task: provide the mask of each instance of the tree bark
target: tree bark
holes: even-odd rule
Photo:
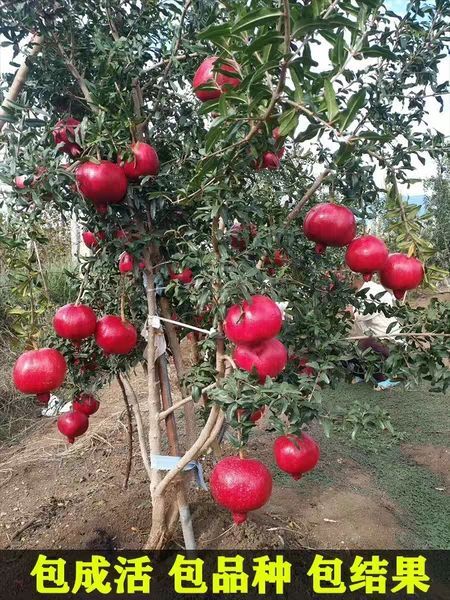
[[[29,42],[32,47],[30,52],[16,72],[13,82],[0,108],[0,133],[6,121],[1,118],[5,116],[9,113],[6,109],[8,106],[9,102],[15,102],[23,89],[28,78],[33,57],[37,55],[41,51],[42,45],[42,37],[36,33]]]

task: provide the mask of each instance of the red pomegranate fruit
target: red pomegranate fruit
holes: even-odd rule
[[[97,327],[95,335],[95,339],[98,346],[103,349],[106,354],[117,354],[122,355],[130,353],[135,347],[137,343],[137,332],[134,326],[126,320],[122,320],[119,316],[111,315],[106,315],[97,322]]]
[[[95,312],[89,306],[80,304],[67,304],[59,309],[55,314],[53,321],[53,327],[58,336],[75,341],[80,341],[93,335],[96,329],[97,319]]]
[[[244,409],[239,409],[236,411],[236,415],[238,419],[238,420],[243,421],[249,419],[252,423],[256,423],[264,414],[266,406],[253,412],[248,411]]]
[[[374,272],[382,270],[388,258],[388,249],[384,242],[375,236],[369,235],[364,235],[354,239],[349,245],[346,252],[345,261],[349,268],[354,272],[363,274],[364,281],[370,281]]]
[[[159,173],[160,164],[157,152],[151,145],[143,142],[137,142],[130,147],[133,157],[130,161],[124,163],[119,155],[118,161],[122,168],[128,180],[135,181],[142,177],[149,176],[155,176]]]
[[[83,196],[94,203],[99,212],[104,213],[108,204],[120,203],[124,198],[127,191],[127,179],[122,169],[116,164],[105,160],[98,162],[85,162],[78,166],[76,172],[76,178],[79,189]]]
[[[49,348],[43,348],[43,349],[27,351],[20,356],[15,363],[13,371],[13,381],[16,388],[24,394],[33,394],[38,395],[45,394],[58,388],[62,385],[66,374],[67,368],[66,362],[64,357],[59,351]]]
[[[76,411],[59,414],[57,422],[58,431],[67,437],[67,442],[70,444],[74,443],[76,437],[83,435],[87,430],[89,426],[89,419],[87,415],[82,412]]]
[[[315,206],[307,213],[303,225],[304,232],[307,238],[316,242],[316,252],[320,254],[324,252],[327,246],[340,247],[346,246],[354,239],[356,232],[356,222],[355,217],[351,210],[344,206],[331,203],[323,203]]]
[[[239,73],[239,67],[235,61],[229,61],[221,62],[217,67],[218,70],[214,70],[215,64],[218,59],[217,55],[205,59],[201,64],[194,75],[193,84],[193,88],[196,95],[202,102],[219,98],[221,94],[229,89],[238,87],[240,83],[240,78],[233,76]]]
[[[193,280],[193,273],[191,269],[187,268],[185,268],[182,272],[178,273],[174,273],[170,268],[169,278],[174,281],[178,281],[183,284],[190,284]]]
[[[260,383],[264,383],[267,376],[275,378],[285,369],[287,362],[287,351],[285,346],[276,338],[271,339],[266,340],[254,345],[237,345],[233,353],[233,359],[238,367],[248,372],[252,372],[255,368],[259,378]]]
[[[255,344],[274,337],[280,332],[282,325],[282,315],[281,311],[275,302],[267,296],[256,295],[251,297],[249,301],[245,300],[238,304],[232,306],[227,312],[224,323],[224,331],[227,338],[231,341],[237,344]]]
[[[243,225],[239,223],[234,223],[230,230],[231,245],[233,249],[240,251],[244,251],[247,247],[246,234],[250,240],[255,238],[257,234],[257,226],[251,223],[247,225]]]
[[[119,261],[119,271],[123,274],[128,273],[133,271],[134,264],[134,260],[132,255],[127,252],[123,252],[120,256]]]
[[[389,255],[385,264],[380,273],[380,280],[382,285],[393,290],[394,296],[398,299],[403,299],[405,291],[415,289],[422,283],[424,276],[424,269],[421,261],[413,257],[409,257],[402,253],[394,253]]]
[[[232,512],[234,522],[239,525],[246,520],[248,512],[260,508],[269,500],[272,490],[272,476],[264,464],[254,459],[242,459],[234,456],[225,458],[218,462],[211,473],[210,482],[211,492],[215,501],[220,505]]]
[[[320,450],[318,444],[308,435],[302,432],[301,437],[291,434],[279,437],[275,440],[273,448],[275,460],[279,468],[290,475],[297,481],[303,474],[313,469],[316,465],[320,456]]]
[[[90,231],[84,231],[82,234],[82,238],[84,243],[87,247],[91,249],[97,247],[101,239],[104,239],[104,234],[103,232],[99,232],[96,234]]]
[[[78,412],[83,412],[87,417],[97,412],[100,406],[100,402],[96,399],[94,395],[87,393],[83,393],[73,399],[73,411]]]
[[[36,397],[37,402],[42,405],[48,405],[48,403],[50,399],[50,392],[44,392],[46,393],[37,394]]]
[[[68,154],[74,158],[78,157],[81,153],[81,148],[75,141],[75,133],[81,122],[71,116],[65,120],[61,120],[57,122],[52,133],[53,138],[56,145],[62,144],[60,150]]]

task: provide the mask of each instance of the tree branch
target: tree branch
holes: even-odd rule
[[[131,410],[126,391],[123,383],[119,373],[117,375],[117,380],[121,389],[122,395],[124,402],[126,410],[127,419],[128,447],[128,457],[123,486],[125,490],[128,488],[128,484],[131,471],[133,456],[133,430],[132,425]]]
[[[157,97],[154,106],[153,111],[157,113],[164,89],[164,85],[168,77],[175,56],[180,46],[183,30],[184,22],[187,12],[192,4],[192,0],[185,0],[183,10],[180,19],[180,23],[179,28],[172,51],[171,55],[168,61],[166,66],[161,80],[159,84],[159,89]]]
[[[331,169],[325,169],[315,180],[310,188],[306,192],[296,206],[292,209],[287,218],[287,223],[291,223],[299,214],[304,206],[314,194],[331,172]]]
[[[0,132],[7,121],[1,118],[8,115],[7,108],[10,102],[15,102],[22,91],[28,78],[33,58],[39,53],[42,47],[42,38],[39,34],[34,34],[29,43],[32,47],[30,53],[25,58],[23,62],[16,72],[14,79],[5,98],[4,99],[0,108]]]

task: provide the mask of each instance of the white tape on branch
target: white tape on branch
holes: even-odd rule
[[[195,326],[170,319],[161,317],[156,315],[151,317],[151,321],[153,328],[158,329],[161,327],[161,321],[167,322],[179,327],[185,328],[209,335],[213,335],[217,331],[213,328],[208,330],[201,328],[195,327]]]

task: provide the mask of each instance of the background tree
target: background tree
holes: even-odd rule
[[[303,425],[318,417],[327,429],[335,417],[321,409],[320,387],[337,384],[345,374],[342,362],[355,355],[346,305],[359,303],[350,284],[334,273],[344,264],[342,250],[330,250],[320,258],[301,232],[301,220],[317,194],[349,206],[362,222],[373,217],[379,191],[373,176],[378,165],[388,170],[390,191],[395,195],[398,181],[406,181],[412,168],[411,156],[437,156],[445,151],[442,135],[417,127],[426,121],[426,97],[429,89],[438,101],[446,90],[436,82],[439,62],[448,51],[445,34],[450,14],[448,2],[410,2],[405,16],[400,18],[377,1],[247,2],[101,2],[2,3],[0,32],[14,48],[36,49],[36,31],[40,48],[22,94],[3,103],[5,157],[0,172],[3,183],[12,185],[17,175],[26,175],[26,187],[14,187],[6,200],[11,224],[19,222],[31,243],[37,242],[36,225],[47,223],[54,211],[66,220],[73,214],[85,228],[105,236],[92,255],[82,260],[78,297],[101,314],[123,314],[140,330],[147,321],[148,423],[144,425],[126,372],[143,359],[144,340],[126,357],[103,356],[89,341],[79,350],[41,329],[40,342],[62,349],[70,365],[70,383],[75,390],[96,389],[116,375],[134,409],[152,497],[152,527],[148,545],[160,548],[186,499],[179,475],[185,465],[213,444],[226,418],[236,430],[235,445],[242,450],[254,424],[238,415],[238,408],[249,412],[267,406],[271,426],[281,432],[300,432]],[[289,303],[282,339],[292,353],[306,357],[315,375],[307,374],[293,361],[279,379],[260,385],[255,375],[233,370],[221,325],[228,306],[257,292]],[[173,310],[189,323],[203,321],[205,331],[214,330],[198,343],[198,365],[185,374],[174,329],[164,323],[183,389],[190,394],[184,402],[187,426],[193,436],[192,401],[205,400],[204,427],[175,468],[165,474],[149,464],[148,456],[163,453],[162,422],[166,422],[171,452],[176,450],[164,356],[155,361],[155,340],[160,331],[151,318],[159,312],[170,316]],[[406,303],[389,311],[401,319],[408,346],[394,346],[386,369],[412,383],[424,377],[438,390],[446,389],[450,377],[444,365],[449,307],[434,305],[429,309],[413,309]],[[156,147],[162,166],[159,176],[129,184],[126,199],[99,213],[74,185],[77,163],[130,157],[130,142],[148,140]],[[213,54],[219,55],[219,71],[233,60],[238,64],[239,87],[201,104],[190,91],[192,78],[202,59]],[[73,138],[82,150],[77,161],[66,159],[50,136],[57,121],[70,115],[82,121]],[[402,217],[395,227],[411,253],[427,261],[431,255],[419,234]],[[273,132],[276,126],[287,150],[276,173],[255,168],[265,152],[279,151]],[[119,275],[117,262],[124,249],[145,265],[146,302],[140,273],[136,268],[130,278]],[[175,273],[189,267],[195,275],[190,286],[169,279],[169,263]],[[377,357],[364,355],[367,376],[379,369]],[[244,244],[234,245],[233,222],[242,223]],[[177,505],[167,500],[167,489],[176,482]],[[277,249],[287,258],[282,265],[269,264]],[[328,48],[329,64],[318,64],[324,48]],[[78,366],[96,362],[97,374]],[[126,231],[126,239],[117,236],[117,229]]]
[[[426,207],[432,217],[432,221],[429,226],[429,236],[433,243],[437,251],[436,258],[436,262],[446,270],[450,262],[450,163],[448,157],[437,162],[437,174],[427,182],[426,189],[427,194],[426,199]]]

